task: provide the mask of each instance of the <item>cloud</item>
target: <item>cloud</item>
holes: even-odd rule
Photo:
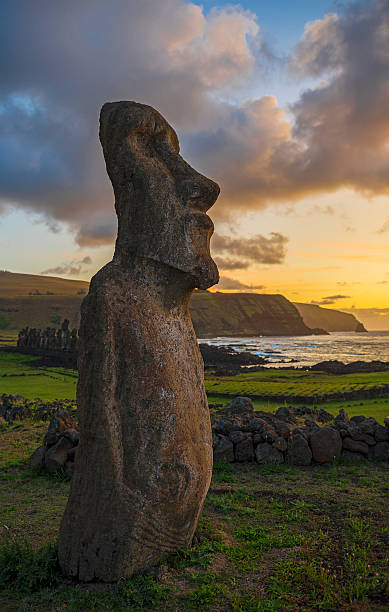
[[[33,5],[27,0],[5,0],[1,10],[7,23],[0,40],[1,83],[0,89],[0,207],[3,201],[66,223],[73,230],[79,245],[96,246],[113,242],[116,227],[112,190],[106,174],[98,137],[98,115],[103,103],[110,100],[131,99],[150,104],[159,109],[178,130],[184,141],[193,137],[203,128],[208,133],[218,116],[223,124],[233,109],[215,98],[235,91],[259,65],[256,53],[261,46],[258,24],[251,13],[238,7],[212,10],[205,15],[201,7],[183,0],[153,1],[119,0],[108,6],[104,0],[84,3],[72,0],[57,6],[44,0],[36,0]]]
[[[389,160],[387,144],[389,137],[389,0],[373,0],[348,4],[338,15],[331,14],[308,25],[288,64],[293,79],[322,79],[302,93],[286,114],[273,95],[243,100],[245,85],[253,83],[272,56],[254,15],[237,5],[204,13],[202,7],[183,0],[127,0],[83,2],[50,3],[45,0],[4,0],[1,9],[7,23],[0,40],[1,83],[0,88],[0,209],[7,203],[41,214],[55,222],[64,222],[73,230],[78,244],[93,247],[113,242],[116,227],[112,191],[107,178],[97,135],[99,109],[106,100],[133,99],[156,106],[178,130],[184,157],[198,169],[221,183],[222,195],[213,210],[216,217],[227,217],[237,211],[257,210],[278,200],[289,204],[306,195],[350,187],[371,195],[389,193]]]
[[[243,283],[238,280],[233,279],[223,276],[225,277],[221,277],[219,283],[215,287],[215,289],[224,290],[228,291],[231,290],[248,290],[253,291],[266,289],[263,285],[250,285]]]
[[[350,298],[350,296],[338,294],[334,295],[324,297],[319,301],[312,300],[311,303],[312,304],[321,306],[334,304],[336,301],[348,298]]]
[[[379,229],[378,231],[377,229],[377,233],[380,234],[387,233],[385,232],[389,231],[389,219],[387,219]]]
[[[255,264],[279,264],[284,261],[286,254],[286,245],[288,241],[287,237],[279,233],[272,232],[268,238],[259,234],[252,238],[233,238],[216,234],[212,237],[212,250],[218,253],[227,253],[241,258]]]
[[[348,309],[341,309],[345,312],[348,312],[352,314],[365,325],[366,328],[370,330],[389,330],[389,308],[357,308],[353,307]]]
[[[219,268],[225,270],[247,269],[250,263],[242,261],[238,260],[233,260],[229,258],[215,257],[214,256],[214,260]]]
[[[85,266],[92,264],[92,260],[90,256],[86,256],[81,259],[73,260],[69,262],[65,262],[55,267],[47,269],[41,272],[42,275],[63,275],[76,276],[85,270]]]

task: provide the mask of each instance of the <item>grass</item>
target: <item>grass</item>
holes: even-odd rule
[[[363,380],[367,389],[377,385],[379,380],[383,384],[389,380],[388,373],[378,373],[355,375],[330,375],[319,373],[292,371],[266,370],[268,371],[237,375],[233,377],[223,377],[217,378],[207,373],[205,382],[210,403],[227,404],[233,396],[240,394],[249,395],[252,399],[256,410],[275,411],[280,405],[304,405],[305,401],[293,402],[289,399],[293,394],[288,392],[288,386],[295,392],[299,388],[299,394],[304,396],[304,389],[316,394],[317,401],[314,405],[322,407],[335,416],[342,407],[352,416],[360,414],[372,416],[382,423],[384,417],[389,416],[389,394],[384,397],[368,399],[320,401],[320,397],[323,381],[330,381],[333,389],[338,393],[356,383],[352,383],[353,379]],[[40,398],[47,401],[55,399],[74,399],[76,394],[77,372],[66,368],[38,367],[34,365],[36,358],[29,355],[0,352],[0,393],[19,394],[28,399]],[[268,384],[282,399],[274,400],[258,397]]]
[[[332,465],[294,468],[284,465],[234,465],[216,462],[211,486],[192,546],[171,555],[150,575],[133,577],[114,585],[78,585],[63,579],[58,571],[55,551],[56,539],[69,488],[68,480],[32,472],[24,462],[39,441],[47,424],[27,421],[4,426],[1,433],[0,508],[0,610],[45,611],[51,610],[82,611],[129,610],[228,610],[237,611],[386,610],[389,599],[389,463],[336,463]]]
[[[329,399],[341,400],[344,394],[357,393],[364,391],[386,391],[385,395],[389,398],[389,377],[388,372],[361,373],[357,374],[334,375],[321,372],[315,372],[299,370],[270,369],[262,371],[242,374],[235,376],[225,376],[219,377],[211,374],[207,374],[206,389],[209,394],[230,397],[242,394],[262,400],[281,399],[293,399],[297,397],[309,402],[324,402]]]
[[[0,352],[0,393],[15,394],[19,394],[28,399],[32,399],[39,398],[43,400],[66,399],[74,399],[75,397],[77,380],[78,376],[76,371],[64,368],[40,367],[34,366],[35,357],[28,355]]]

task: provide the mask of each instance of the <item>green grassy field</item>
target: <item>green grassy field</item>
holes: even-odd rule
[[[36,358],[29,355],[0,352],[0,393],[15,394],[19,394],[28,399],[32,399],[39,398],[43,400],[64,399],[75,399],[76,387],[78,375],[76,371],[63,368],[41,367],[37,367],[33,365]]]
[[[47,424],[24,421],[2,426],[0,437],[0,609],[6,611],[65,611],[69,612],[108,611],[171,611],[202,610],[246,612],[334,610],[353,611],[388,611],[389,591],[389,466],[387,462],[380,464],[338,464],[295,469],[285,466],[270,466],[217,464],[193,545],[166,558],[153,573],[124,580],[117,585],[78,585],[62,579],[57,569],[55,545],[60,521],[68,494],[69,482],[63,475],[52,476],[29,469],[25,460],[40,443]]]
[[[314,395],[317,399],[314,404],[322,407],[336,416],[340,408],[345,408],[350,416],[361,414],[374,417],[381,422],[389,413],[389,395],[381,398],[325,401],[321,400],[323,387],[331,388],[331,392],[340,393],[357,388],[367,389],[388,383],[388,373],[381,373],[333,376],[321,373],[273,370],[267,371],[240,375],[233,377],[217,377],[207,374],[205,383],[210,403],[228,403],[233,396],[241,394],[247,395],[253,399],[254,406],[259,410],[274,411],[281,405],[303,405],[304,401],[292,402],[290,398],[297,394],[310,396]],[[38,367],[33,364],[37,358],[27,355],[0,352],[0,393],[20,394],[28,399],[39,398],[43,400],[64,399],[74,399],[76,391],[77,371],[62,368]],[[273,401],[266,399],[266,394],[270,388],[269,396],[276,393],[281,399]]]
[[[389,372],[383,372],[337,375],[333,375],[322,372],[299,371],[280,369],[269,370],[250,373],[230,377],[226,376],[218,377],[207,374],[206,388],[208,392],[217,395],[235,396],[243,393],[259,399],[265,399],[280,395],[284,399],[300,396],[308,400],[315,398],[316,402],[326,401],[327,397],[337,394],[346,394],[356,391],[384,388],[389,385]]]

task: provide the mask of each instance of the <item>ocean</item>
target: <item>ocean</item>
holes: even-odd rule
[[[355,361],[371,361],[376,360],[389,361],[389,331],[373,331],[368,333],[338,332],[323,336],[277,337],[251,337],[247,338],[231,337],[218,337],[209,339],[199,340],[200,343],[207,343],[217,346],[226,346],[231,347],[238,351],[247,351],[267,358],[273,368],[291,365],[299,367],[309,366],[325,360],[337,360],[347,363]]]

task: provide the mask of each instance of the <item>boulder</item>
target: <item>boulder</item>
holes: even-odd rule
[[[346,461],[361,461],[365,460],[365,456],[362,454],[356,452],[352,452],[347,450],[343,450],[342,453],[342,458]]]
[[[343,440],[343,449],[350,451],[354,453],[359,453],[364,455],[367,456],[368,452],[368,445],[360,440],[353,440],[352,438],[346,437]]]
[[[34,451],[29,460],[29,464],[32,469],[39,469],[43,467],[44,466],[46,447],[42,445]]]
[[[231,442],[235,444],[236,444],[246,439],[247,435],[243,432],[239,430],[237,430],[231,432],[228,437]]]
[[[378,425],[378,422],[373,418],[368,418],[359,424],[359,428],[360,430],[363,434],[367,434],[373,436]]]
[[[317,416],[317,420],[321,423],[325,423],[330,422],[333,420],[333,415],[322,408],[320,408]],[[338,416],[342,414],[344,418],[348,420],[348,417],[347,412],[346,414],[342,408]]]
[[[266,442],[273,443],[279,436],[275,429],[271,426],[272,425],[267,424],[264,429],[263,433],[264,439]]]
[[[346,411],[342,408],[339,412],[337,416],[335,417],[334,422],[337,424],[346,423],[349,421],[349,417]]]
[[[305,466],[310,464],[312,459],[312,453],[307,441],[305,437],[299,433],[293,432],[291,436],[288,441],[287,460],[289,464],[299,466]]]
[[[235,449],[235,461],[240,462],[253,461],[254,455],[254,448],[252,439],[249,436],[236,444]]]
[[[276,463],[283,463],[284,459],[283,454],[276,448],[270,444],[266,442],[260,444],[256,447],[255,452],[256,459],[259,464]]]
[[[358,425],[366,420],[366,417],[362,415],[356,415],[352,417],[351,416],[350,422],[352,422]]]
[[[273,447],[282,452],[285,452],[287,449],[288,445],[286,439],[282,437],[279,437],[274,441],[273,446]]]
[[[72,442],[73,446],[77,446],[79,442],[79,434],[77,430],[75,429],[68,429],[62,432],[61,432],[60,436],[66,438]]]
[[[68,461],[74,462],[76,458],[78,448],[79,447],[75,446],[68,451],[67,458]]]
[[[248,429],[253,432],[259,432],[263,431],[265,424],[263,420],[256,417],[252,417],[254,418],[251,418],[247,425]]]
[[[229,410],[230,414],[235,415],[253,413],[254,409],[252,401],[247,397],[242,396],[238,396],[233,399],[229,405]]]
[[[221,461],[234,462],[234,452],[233,443],[225,437],[221,437],[217,445],[214,450],[214,461]]]
[[[61,437],[55,445],[50,448],[46,453],[45,458],[45,466],[49,472],[54,472],[64,467],[68,457],[68,452],[73,446],[71,441],[65,437]]]
[[[326,426],[313,431],[310,437],[310,442],[313,458],[316,462],[321,463],[329,462],[336,458],[339,458],[342,450],[342,440],[338,431],[332,427]]]
[[[364,434],[362,437],[361,441],[366,443],[368,446],[372,446],[376,444],[376,440],[373,436],[368,434]]]
[[[67,430],[76,430],[76,425],[74,421],[70,416],[66,410],[61,410],[54,414],[51,420],[46,434],[44,439],[44,443],[48,446],[53,446],[57,441],[61,433]]]
[[[376,429],[374,434],[376,442],[380,442],[389,441],[389,428],[381,425],[378,425]]]
[[[389,459],[389,442],[383,441],[385,442],[378,442],[373,449],[373,458],[377,460],[382,460]]]

